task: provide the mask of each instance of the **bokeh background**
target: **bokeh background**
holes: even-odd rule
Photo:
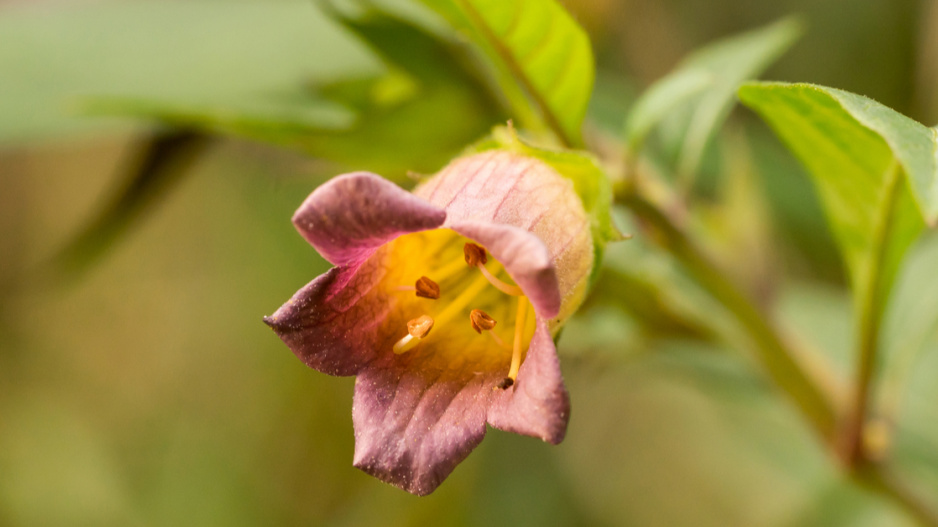
[[[294,231],[288,219],[308,192],[346,166],[242,140],[217,141],[177,182],[158,194],[110,248],[88,265],[63,271],[56,258],[109,201],[152,124],[80,115],[78,101],[88,95],[176,96],[205,101],[233,100],[295,84],[359,75],[381,69],[376,57],[308,1],[0,1],[0,525],[327,525],[331,526],[488,525],[547,526],[912,525],[900,510],[848,482],[742,350],[698,336],[727,318],[691,287],[675,282],[681,297],[658,299],[666,312],[707,312],[713,320],[652,332],[634,311],[595,302],[565,332],[559,348],[574,407],[568,437],[558,448],[495,430],[434,495],[420,499],[381,483],[352,468],[351,379],[329,378],[304,367],[260,320],[327,265]],[[592,36],[600,68],[592,114],[595,126],[616,129],[637,93],[671,69],[687,53],[708,41],[800,13],[808,33],[764,78],[824,84],[867,95],[929,125],[938,120],[938,3],[930,0],[591,0],[565,3]],[[730,125],[749,150],[772,242],[757,265],[774,265],[776,310],[787,328],[846,374],[850,369],[851,309],[840,266],[807,178],[795,160],[753,116],[737,109]],[[936,382],[938,351],[933,344],[894,393],[902,425],[900,460],[926,495],[938,496]],[[922,299],[911,312],[934,313],[935,240],[924,240],[901,279],[898,295]],[[666,273],[672,264],[637,240],[611,250],[610,265],[640,263],[649,273]]]

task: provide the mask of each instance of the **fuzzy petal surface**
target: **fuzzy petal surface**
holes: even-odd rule
[[[589,221],[570,180],[562,177],[544,163],[515,153],[494,150],[456,160],[427,182],[415,189],[415,194],[446,210],[447,218],[445,226],[465,225],[469,222],[517,227],[537,237],[545,247],[554,268],[562,306],[559,312],[553,315],[538,313],[544,317],[557,319],[551,325],[557,325],[574,312],[585,296],[588,275],[593,266],[594,257]]]
[[[306,365],[326,374],[340,376],[354,375],[377,355],[381,324],[387,318],[391,305],[384,294],[372,291],[384,275],[378,259],[347,267],[334,267],[308,284],[272,315],[263,319]]]
[[[534,306],[538,316],[549,319],[557,315],[560,309],[561,301],[555,269],[547,247],[534,235],[515,226],[472,220],[455,222],[448,226],[460,234],[474,240],[486,248],[503,265],[510,276],[523,290]]]
[[[425,495],[433,491],[481,441],[485,434],[486,411],[491,394],[495,375],[486,375],[452,378],[443,373],[432,374],[422,371],[396,367],[371,367],[362,372],[356,380],[353,408],[353,420],[355,431],[355,448],[354,465],[369,474],[414,494]]]
[[[546,323],[539,320],[538,326],[530,343],[526,358],[522,364],[515,385],[508,390],[496,392],[496,397],[488,411],[487,418],[489,424],[496,428],[515,433],[536,437],[552,444],[559,444],[564,438],[570,414],[570,405],[568,393],[564,385],[555,346]]]
[[[359,263],[370,256],[377,248],[403,234],[436,228],[442,225],[446,217],[446,212],[440,208],[432,205],[375,174],[364,172],[357,172],[336,177],[321,186],[309,196],[293,216],[293,223],[305,239],[327,260],[338,267]]]

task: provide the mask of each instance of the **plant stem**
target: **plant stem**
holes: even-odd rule
[[[673,255],[713,297],[734,314],[753,341],[760,360],[776,385],[790,397],[811,426],[838,459],[847,461],[848,477],[865,488],[894,503],[925,527],[938,527],[938,511],[916,494],[889,466],[861,457],[851,465],[841,452],[843,437],[838,435],[837,414],[832,403],[813,382],[767,317],[731,280],[727,278],[665,213],[626,184],[616,188],[616,201],[627,207],[651,229],[656,241]],[[879,316],[876,310],[879,286],[878,280],[868,298],[869,312],[876,324],[864,331],[865,341],[861,364],[861,381],[856,390],[868,398],[879,331]],[[882,227],[888,232],[889,224]],[[890,187],[890,194],[897,189]],[[855,431],[862,434],[862,428]]]
[[[921,498],[899,478],[891,468],[883,464],[865,463],[853,472],[854,480],[862,486],[895,503],[918,521],[921,525],[929,527],[938,527],[938,511]]]
[[[781,336],[769,322],[765,314],[718,269],[688,237],[658,208],[637,193],[621,188],[616,191],[616,200],[631,209],[635,215],[652,228],[659,244],[672,253],[703,288],[735,315],[754,343],[758,357],[772,379],[792,400],[817,433],[829,444],[837,438],[837,417],[832,404],[810,378],[804,368],[798,363]]]
[[[884,276],[883,271],[887,250],[887,242],[892,230],[895,205],[901,186],[901,171],[898,163],[894,160],[885,174],[886,184],[884,200],[873,237],[873,247],[871,260],[856,288],[857,293],[858,349],[858,366],[851,411],[845,425],[842,456],[849,466],[859,467],[868,457],[863,444],[863,434],[871,403],[871,388],[873,375],[876,368],[883,310],[885,302],[883,282]]]

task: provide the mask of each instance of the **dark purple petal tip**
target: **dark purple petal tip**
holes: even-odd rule
[[[293,223],[306,240],[327,260],[336,265],[340,266],[363,261],[380,246],[403,234],[436,228],[442,225],[446,217],[446,211],[417,197],[375,174],[364,172],[357,172],[339,176],[322,185],[309,196],[293,216]]]
[[[374,271],[376,264],[369,261],[361,265],[333,268],[306,285],[272,315],[264,318],[264,322],[273,329],[294,354],[308,366],[326,374],[340,376],[355,375],[375,357],[380,324],[387,315],[388,305],[370,292],[380,279],[380,274]]]

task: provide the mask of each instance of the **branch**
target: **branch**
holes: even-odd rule
[[[698,282],[707,291],[737,318],[754,343],[758,358],[776,385],[786,393],[811,426],[838,459],[845,461],[851,480],[897,505],[925,527],[938,527],[938,511],[911,488],[887,465],[862,457],[853,463],[843,456],[843,437],[838,437],[837,414],[833,405],[811,379],[765,314],[728,278],[724,275],[668,216],[626,183],[617,187],[615,197],[617,202],[629,208],[651,230],[655,241],[674,256]],[[879,330],[878,324],[865,331],[861,367],[861,382],[856,389],[867,399]],[[875,310],[877,294],[871,291],[869,300],[871,308]],[[857,432],[862,434],[862,426]]]
[[[873,234],[873,253],[871,261],[862,278],[863,282],[857,292],[858,324],[858,364],[857,377],[854,389],[852,412],[846,423],[842,443],[844,450],[842,456],[850,466],[859,466],[869,457],[863,446],[863,432],[867,421],[871,399],[871,388],[873,375],[876,368],[884,302],[883,268],[887,255],[888,239],[893,230],[893,217],[902,181],[902,173],[899,163],[894,160],[887,171],[885,201],[880,211],[876,229]]]
[[[673,255],[699,283],[706,290],[735,316],[753,341],[759,360],[776,385],[784,391],[818,434],[829,444],[836,440],[837,428],[837,417],[833,405],[810,378],[805,369],[797,360],[775,328],[769,323],[765,314],[705,256],[703,252],[658,208],[636,192],[624,186],[616,189],[616,201],[626,206],[654,232],[656,241]]]
[[[889,466],[875,463],[866,463],[853,472],[854,480],[863,487],[888,499],[903,509],[923,526],[930,527],[938,527],[938,511],[914,492]]]

